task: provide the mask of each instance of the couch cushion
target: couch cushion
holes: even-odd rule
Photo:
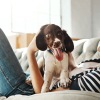
[[[20,49],[14,49],[15,54],[22,68],[25,73],[29,74],[29,66],[27,58],[27,48],[22,48]],[[37,58],[38,53],[37,52],[35,54],[37,60]]]
[[[98,45],[100,45],[99,41],[100,43],[100,38],[92,38],[90,39],[83,39],[76,41],[74,41],[74,45],[75,47],[72,53],[75,60],[76,64],[78,64],[83,61],[91,59],[96,59],[100,58],[100,52],[98,51],[97,50]],[[23,72],[29,73],[29,67],[27,59],[27,53],[26,55],[27,51],[27,48],[21,48],[23,49],[18,49],[14,50],[15,53],[17,58],[18,58],[19,61],[21,65],[23,70],[25,71]],[[43,51],[39,51],[36,53],[36,57],[37,61],[42,55],[43,57]]]
[[[100,40],[100,38],[92,38],[90,39],[85,39],[79,40],[74,42],[75,47],[73,52],[72,53],[74,57],[76,63],[78,64],[83,61],[86,60],[92,59],[96,59],[100,58],[100,52],[97,51],[97,48],[99,44]]]
[[[45,93],[37,94],[29,96],[21,95],[10,96],[7,100],[100,100],[100,96],[99,93],[92,92],[86,91],[78,91],[72,90],[69,90],[65,91],[61,91],[53,92]]]

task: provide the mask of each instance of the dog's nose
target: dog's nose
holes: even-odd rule
[[[55,47],[53,48],[56,48],[60,46],[61,42],[59,41],[55,41],[53,46]]]

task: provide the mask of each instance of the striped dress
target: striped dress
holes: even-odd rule
[[[99,92],[100,94],[100,67],[96,67],[98,68],[95,68],[89,71],[85,71],[85,72],[79,74],[78,77],[78,84],[80,88],[80,90],[87,91]]]
[[[74,76],[73,75],[71,79],[73,83],[76,82],[80,89],[80,90],[85,91],[89,91],[96,92],[100,93],[100,67],[96,67],[98,68],[91,69],[90,71],[86,71],[78,74]],[[77,84],[75,84],[74,87],[77,87],[75,85]]]

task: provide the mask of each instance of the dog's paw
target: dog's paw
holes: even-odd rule
[[[49,92],[49,87],[47,87],[43,85],[41,91],[41,93]]]
[[[64,88],[68,88],[71,82],[69,78],[65,78],[67,79],[60,79],[60,86]]]

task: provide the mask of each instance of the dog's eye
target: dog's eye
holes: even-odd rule
[[[45,35],[46,39],[49,39],[50,38],[50,34],[46,34],[48,35]]]
[[[56,34],[59,36],[61,36],[61,33]]]

